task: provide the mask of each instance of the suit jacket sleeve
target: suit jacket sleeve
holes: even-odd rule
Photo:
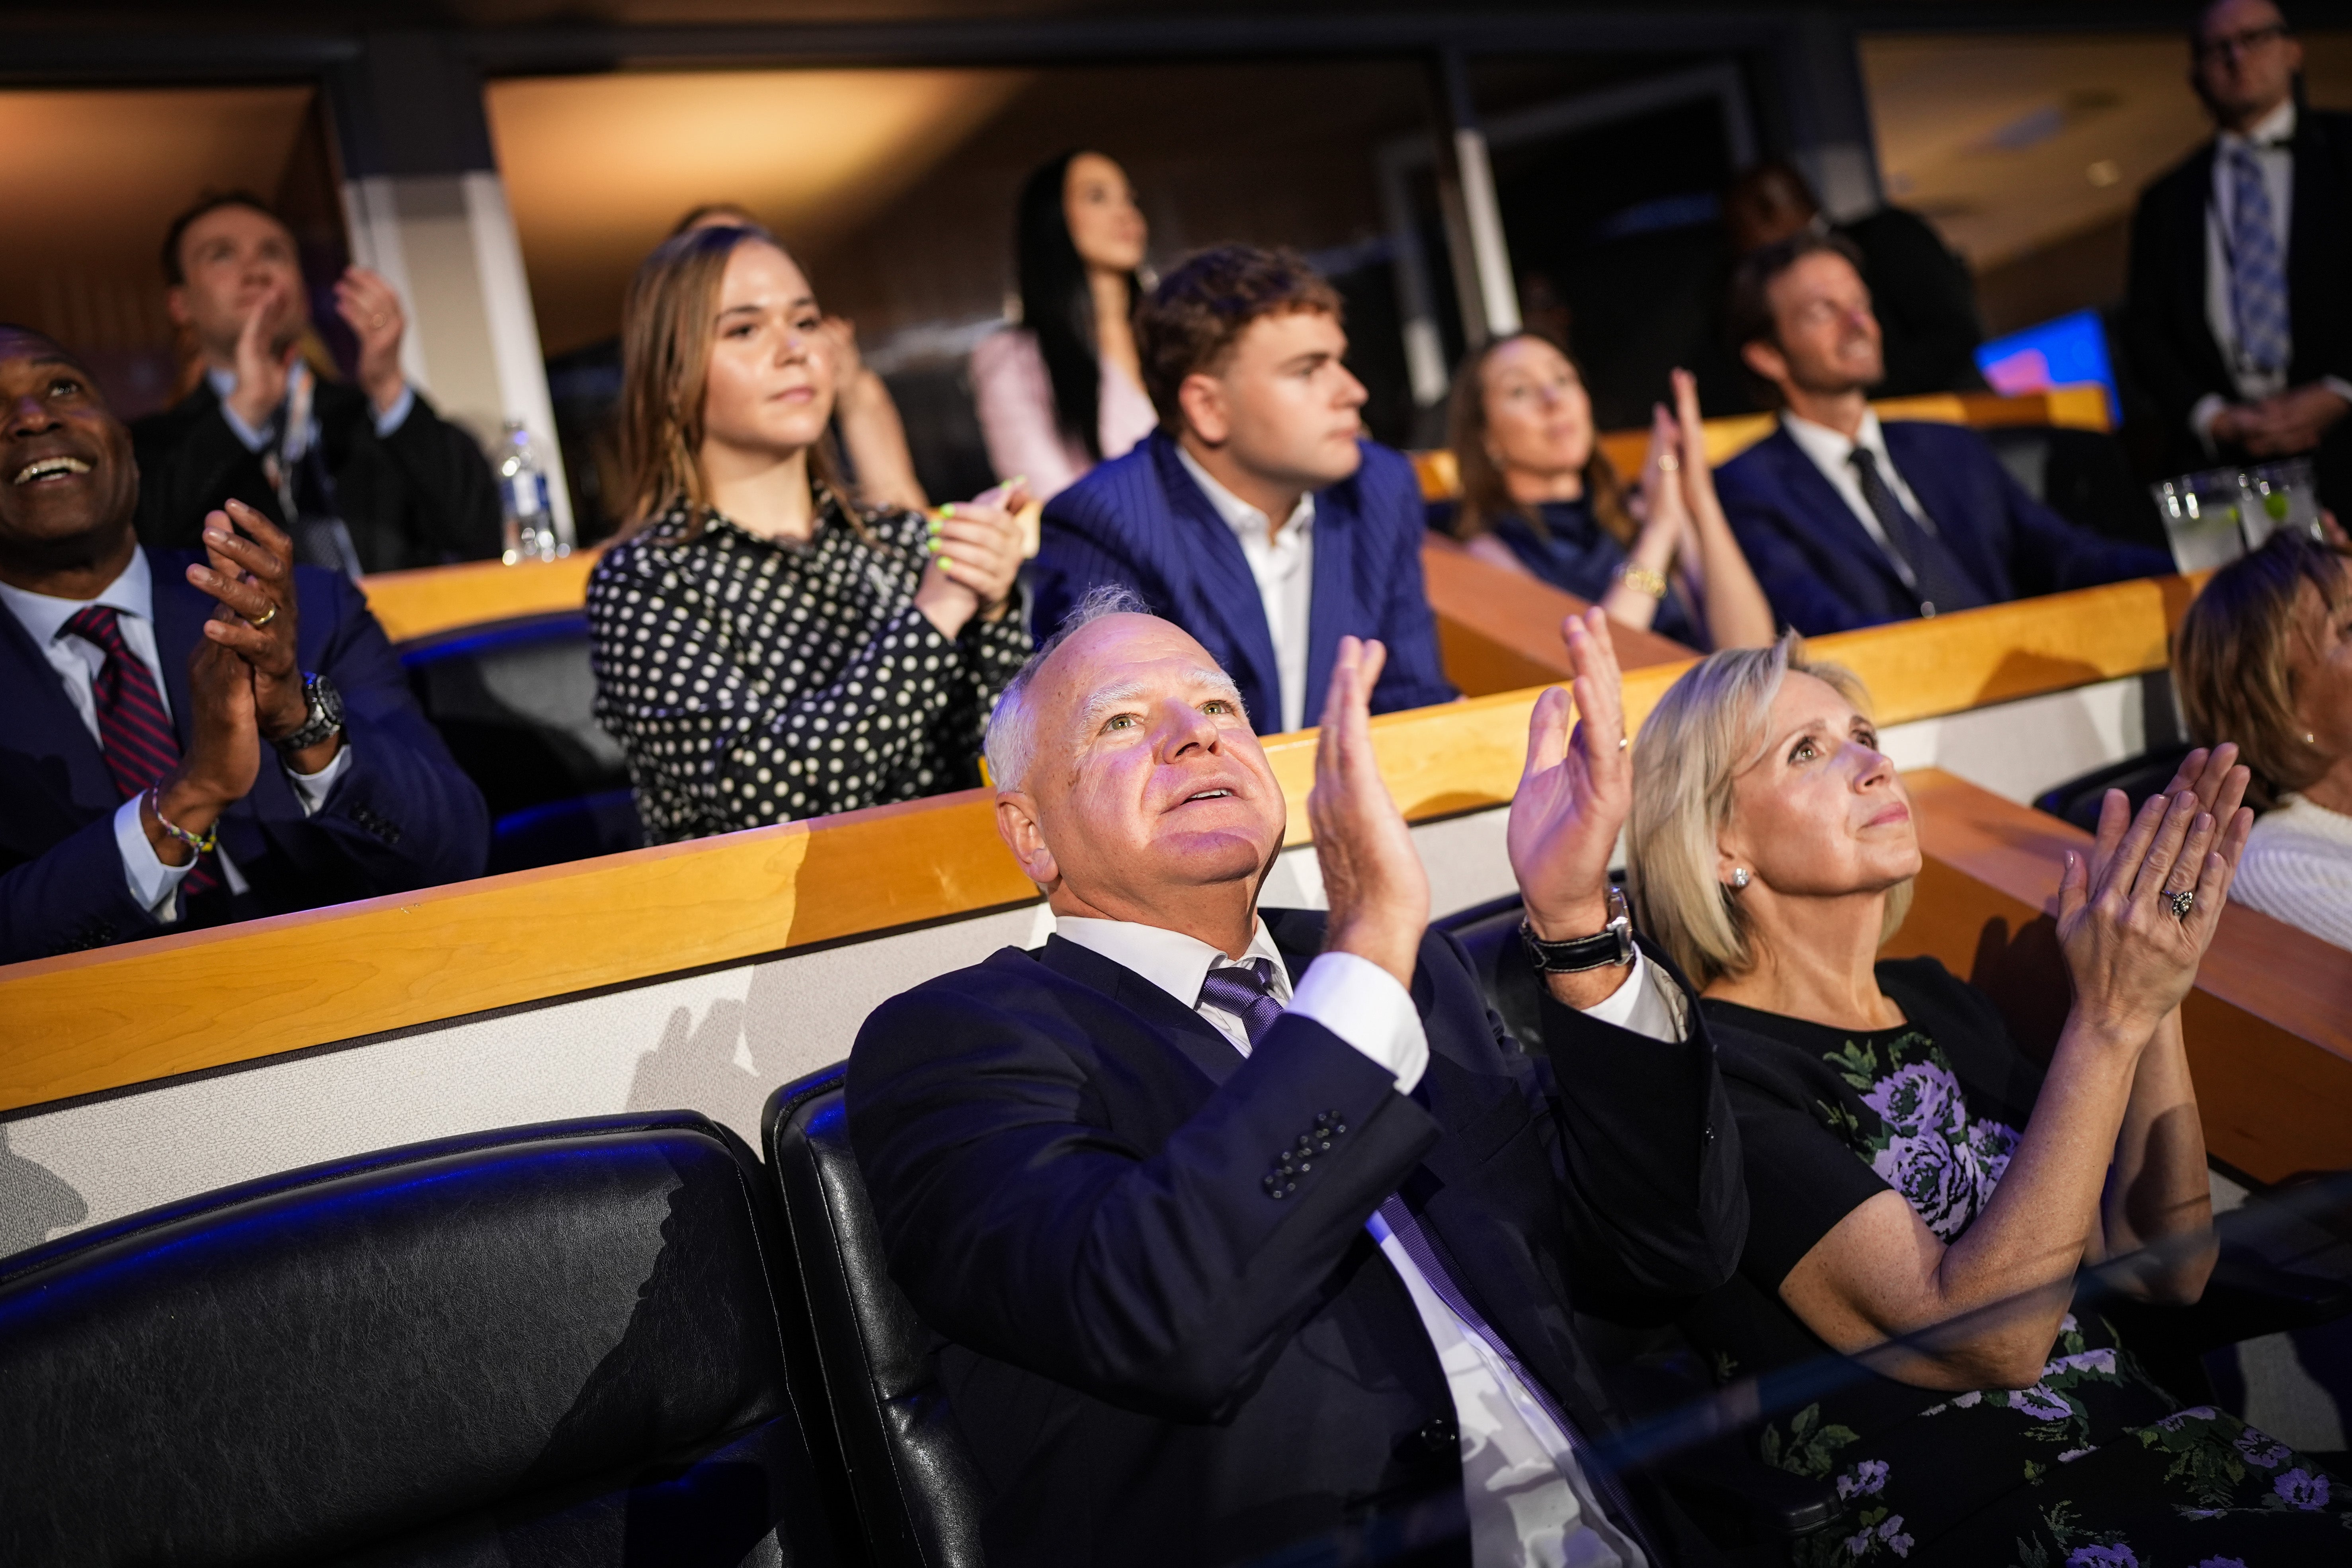
[[[2168,552],[2146,546],[2108,540],[2070,522],[2026,491],[1985,447],[1984,456],[1998,486],[2011,540],[2011,570],[2020,597],[2172,574],[2177,569]]]
[[[1084,1065],[1062,1040],[963,978],[1028,959],[1010,955],[896,997],[868,1018],[851,1058],[847,1094],[849,1127],[897,1279],[924,1320],[961,1344],[1123,1407],[1171,1420],[1216,1422],[1245,1401],[1306,1317],[1370,1215],[1438,1138],[1434,1120],[1393,1088],[1393,1075],[1313,1021],[1295,1015],[1278,1020],[1250,1058],[1159,1149],[1142,1149],[1106,1123]],[[1286,1196],[1270,1196],[1265,1183],[1274,1161],[1327,1112],[1345,1130]]]
[[[158,934],[166,929],[132,899],[115,832],[113,813],[109,811],[37,857],[0,871],[0,963],[10,963]]]
[[[463,429],[441,418],[419,391],[401,425],[380,441],[387,461],[402,478],[408,494],[406,529],[414,559],[480,560],[500,553],[502,510],[494,475],[479,447]],[[372,420],[373,405],[362,400],[362,406]]]
[[[321,847],[356,872],[359,883],[374,895],[466,880],[483,874],[488,847],[488,818],[482,795],[450,755],[441,737],[416,705],[390,642],[353,584],[337,573],[319,572],[315,579],[331,609],[332,630],[317,668],[336,685],[345,703],[345,741],[352,752],[349,767],[316,813],[305,817],[275,758],[265,754],[263,776],[274,784],[268,797],[255,792],[271,837],[305,841],[289,846],[296,864],[313,858]]]
[[[1878,622],[1843,596],[1813,570],[1798,541],[1802,535],[1802,521],[1790,515],[1783,500],[1765,493],[1761,486],[1740,481],[1735,468],[1727,467],[1717,474],[1719,496],[1736,539],[1754,572],[1778,622],[1809,637],[1857,628]]]
[[[1452,702],[1459,694],[1444,672],[1433,609],[1427,596],[1420,551],[1427,531],[1425,508],[1411,467],[1402,458],[1391,458],[1402,478],[1383,487],[1378,534],[1389,553],[1381,578],[1390,594],[1380,616],[1380,637],[1387,647],[1387,659],[1370,700],[1374,712],[1402,710]],[[1309,692],[1310,712],[1319,698]]]
[[[1601,1301],[1636,1302],[1697,1295],[1723,1284],[1736,1269],[1747,1237],[1748,1213],[1737,1127],[1696,998],[1661,954],[1643,942],[1644,954],[1670,983],[1684,987],[1690,1033],[1680,1044],[1656,1040],[1594,1019],[1557,1001],[1538,979],[1540,1022],[1553,1115],[1561,1133],[1562,1209],[1572,1249],[1570,1277]],[[1505,1049],[1516,1049],[1497,1018],[1493,1025]]]
[[[2124,339],[2134,376],[2154,404],[2168,437],[2186,431],[2191,408],[2207,393],[2223,393],[2234,398],[2234,390],[2208,384],[2190,364],[2187,335],[2210,331],[2202,320],[2182,321],[2175,304],[2188,291],[2179,286],[2179,275],[2190,262],[2179,248],[2192,241],[2171,209],[2179,205],[2179,174],[2160,181],[2141,196],[2131,223]],[[2200,206],[2194,244],[2204,246]]]

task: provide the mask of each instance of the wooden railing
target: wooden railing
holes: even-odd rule
[[[1003,907],[1035,897],[996,837],[986,796],[972,793],[755,830],[0,968],[0,1110],[19,1108],[534,1001]],[[2166,635],[2190,596],[2187,583],[2168,579],[2113,586],[1817,639],[1814,650],[1848,665],[1874,689],[1881,722],[1893,724],[2162,667]],[[1521,770],[1532,689],[1376,719],[1373,733],[1385,778],[1407,816],[1421,821],[1507,802]],[[1306,843],[1312,731],[1269,739],[1266,748],[1291,805],[1288,843]],[[1635,669],[1625,678],[1628,711],[1636,725],[1685,666],[1678,661]]]
[[[2110,426],[2105,389],[2093,384],[2011,397],[1990,394],[1940,394],[1882,400],[1872,405],[1883,419],[1916,420],[1983,426],[2044,425],[2105,432]],[[1720,466],[1772,432],[1775,416],[1763,414],[1709,419],[1703,425],[1709,466]],[[1441,449],[1412,453],[1426,500],[1448,500],[1459,493],[1459,476],[1451,452]],[[1645,458],[1648,431],[1637,429],[1602,433],[1598,443],[1620,475],[1630,479],[1639,471]]]
[[[361,581],[369,606],[394,643],[404,642],[478,624],[582,609],[597,552],[588,548],[552,562],[523,562],[512,566],[488,562],[373,574]]]
[[[1425,591],[1435,619],[1446,675],[1467,696],[1484,696],[1552,682],[1569,674],[1559,627],[1564,618],[1587,609],[1589,603],[1530,575],[1483,561],[1449,540],[1433,533],[1422,549]],[[1622,668],[1631,669],[1663,664],[1683,664],[1696,657],[1694,649],[1655,634],[1610,623],[1613,647]]]

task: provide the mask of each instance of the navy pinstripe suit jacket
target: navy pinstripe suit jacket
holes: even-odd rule
[[[1086,593],[1100,584],[1124,584],[1139,591],[1157,613],[1184,627],[1231,673],[1262,732],[1278,724],[1281,709],[1275,652],[1258,590],[1238,541],[1181,463],[1174,441],[1157,432],[1129,453],[1101,465],[1046,504],[1034,583],[1033,628],[1042,640]],[[1381,639],[1389,654],[1370,702],[1376,713],[1428,706],[1457,696],[1443,669],[1419,556],[1426,524],[1419,486],[1409,461],[1391,449],[1363,441],[1361,466],[1352,478],[1316,493],[1307,714],[1314,721],[1341,636]]]

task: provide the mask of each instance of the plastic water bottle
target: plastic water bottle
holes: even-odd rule
[[[552,560],[565,552],[557,537],[545,469],[535,444],[522,421],[506,421],[497,466],[502,501],[504,538],[502,561],[510,565],[524,560]]]

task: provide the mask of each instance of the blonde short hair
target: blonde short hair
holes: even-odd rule
[[[1675,681],[1642,725],[1633,752],[1633,802],[1628,829],[1629,887],[1637,924],[1664,948],[1696,987],[1749,972],[1758,959],[1738,897],[1717,877],[1719,833],[1730,818],[1735,778],[1761,756],[1770,709],[1790,672],[1811,675],[1830,685],[1864,714],[1869,713],[1869,695],[1858,678],[1840,666],[1806,659],[1801,639],[1790,633],[1769,648],[1724,649],[1706,657]],[[1914,886],[1906,879],[1889,892],[1881,943],[1899,927],[1909,907]]]

